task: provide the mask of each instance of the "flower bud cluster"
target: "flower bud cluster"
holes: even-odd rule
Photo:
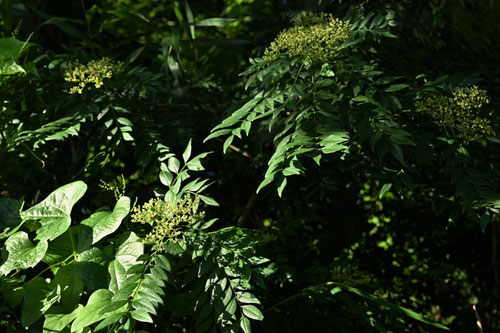
[[[193,200],[191,196],[185,196],[184,198],[172,204],[166,202],[160,199],[153,199],[139,207],[135,207],[132,211],[132,222],[144,224],[149,224],[153,226],[152,231],[146,235],[144,243],[155,244],[160,250],[164,243],[168,241],[175,242],[179,241],[183,231],[187,227],[203,218],[204,213],[198,213],[197,209],[199,205],[199,198]]]
[[[440,95],[432,95],[416,103],[416,111],[429,114],[437,126],[441,127],[448,128],[455,132],[458,138],[466,144],[475,141],[482,141],[486,135],[493,135],[493,131],[488,120],[480,117],[477,112],[483,105],[489,103],[485,90],[481,90],[476,85],[468,88],[458,88],[453,91],[453,97],[449,97]]]
[[[70,94],[77,93],[81,94],[87,84],[94,84],[95,88],[100,88],[103,84],[103,80],[107,78],[111,78],[114,72],[116,72],[122,69],[123,63],[113,61],[107,57],[104,57],[99,60],[92,60],[85,65],[81,64],[77,61],[68,67],[65,72],[65,81],[76,83],[70,90]]]
[[[340,44],[345,41],[350,37],[350,25],[349,20],[345,22],[339,19],[334,18],[332,14],[320,13],[308,13],[297,18],[294,26],[281,32],[265,52],[266,58],[270,60],[274,59],[282,53],[288,53],[290,56],[303,55],[309,58],[313,61],[325,61],[336,56],[340,48]]]

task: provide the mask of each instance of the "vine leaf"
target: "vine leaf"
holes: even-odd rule
[[[123,196],[117,202],[112,212],[108,211],[99,211],[93,214],[86,220],[82,221],[81,226],[82,224],[78,245],[80,252],[88,248],[92,245],[96,243],[104,237],[116,231],[122,222],[123,218],[127,216],[130,210],[130,198]]]
[[[14,228],[18,226],[21,222],[21,217],[20,219],[18,204],[16,200],[9,198],[0,198],[0,230],[2,231],[0,234],[0,239],[8,237],[8,233]]]
[[[115,294],[127,278],[127,270],[134,265],[138,263],[137,258],[144,253],[144,245],[139,237],[134,232],[127,232],[119,237],[117,241],[118,246],[117,247],[115,259],[111,261],[108,267],[108,271],[110,276],[109,290]]]
[[[72,312],[68,313],[64,307],[56,306],[51,307],[45,314],[45,320],[43,325],[44,331],[51,332],[59,332],[65,329],[78,315],[84,307],[83,305],[79,304]]]
[[[40,224],[35,240],[53,240],[65,232],[69,227],[71,223],[71,218],[70,216],[72,208],[79,199],[83,196],[87,189],[87,185],[81,181],[77,181],[63,186],[54,191],[44,200],[40,203],[21,213],[22,221],[31,220],[38,220]]]
[[[48,244],[46,240],[42,240],[35,245],[29,240],[27,233],[21,231],[16,233],[8,238],[4,245],[9,255],[7,259],[0,268],[0,275],[6,275],[15,269],[26,269],[34,266],[41,261],[47,250]]]
[[[48,249],[43,258],[43,262],[49,265],[53,265],[58,263],[73,255],[74,248],[71,239],[78,236],[78,232],[79,226],[73,226],[75,227],[70,227],[67,231],[57,238],[49,243]]]
[[[21,318],[21,322],[24,327],[27,327],[36,322],[55,302],[59,301],[61,289],[59,288],[52,288],[42,277],[37,277],[30,281],[27,286],[25,291],[23,308]]]
[[[83,252],[78,255],[78,260],[79,260],[76,264],[76,272],[78,276],[84,284],[88,287],[92,289],[96,289],[105,288],[107,285],[107,270],[105,266],[108,259],[105,254],[105,252],[100,249],[96,247],[92,247],[92,248]]]
[[[19,65],[16,62],[22,54],[28,50],[28,48],[34,45],[33,43],[23,42],[12,37],[10,38],[0,38],[0,75],[6,75],[20,73],[26,73],[26,71]]]
[[[76,273],[75,265],[66,265],[59,268],[56,273],[54,279],[51,283],[53,286],[61,289],[61,302],[63,306],[66,310],[74,309],[75,304],[78,304],[83,290],[84,284],[79,278]]]

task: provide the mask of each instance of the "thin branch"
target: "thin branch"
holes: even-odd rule
[[[247,158],[252,159],[252,158],[248,153],[244,151],[240,148],[231,144],[227,147],[234,151],[238,153]],[[220,142],[223,142],[223,140],[219,138],[216,139]]]
[[[252,191],[252,193],[243,209],[243,211],[237,220],[236,224],[238,227],[242,227],[246,222],[250,214],[257,199],[257,195],[256,191]]]
[[[476,319],[476,323],[478,328],[479,333],[484,333],[484,331],[482,327],[482,322],[475,305],[472,306],[472,307],[475,314]]]

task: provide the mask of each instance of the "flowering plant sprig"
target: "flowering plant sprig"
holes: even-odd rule
[[[485,136],[493,135],[493,131],[488,120],[479,116],[478,111],[483,105],[490,102],[485,90],[481,90],[476,86],[466,88],[456,88],[453,92],[451,97],[434,94],[416,102],[416,111],[430,115],[437,126],[450,129],[456,132],[457,137],[466,144],[475,141],[483,141]]]
[[[204,216],[204,212],[198,212],[198,208],[200,201],[199,196],[194,199],[189,195],[185,195],[183,198],[173,203],[169,203],[157,198],[147,202],[140,207],[135,207],[132,211],[132,222],[144,224],[149,224],[153,226],[152,231],[146,235],[144,242],[147,244],[155,244],[161,250],[164,243],[168,241],[173,242],[177,242],[181,239],[182,233],[187,227],[201,220]]]
[[[289,56],[303,55],[314,61],[326,61],[336,56],[339,52],[341,43],[349,39],[351,25],[348,21],[344,21],[334,18],[332,14],[322,13],[307,13],[295,19],[294,26],[281,32],[265,52],[267,59],[271,60],[284,53],[291,55]]]
[[[76,84],[70,89],[69,93],[72,94],[77,93],[81,94],[87,84],[94,84],[95,88],[100,88],[103,84],[105,79],[111,78],[113,74],[119,71],[123,68],[123,63],[121,62],[114,61],[107,57],[104,57],[99,60],[91,60],[85,65],[81,64],[77,61],[71,64],[65,71],[65,81],[72,82]]]

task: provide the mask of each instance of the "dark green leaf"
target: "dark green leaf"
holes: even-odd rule
[[[392,85],[384,90],[386,92],[393,92],[401,90],[406,88],[410,86],[406,84],[394,84],[396,85]]]
[[[39,277],[32,279],[27,285],[25,292],[23,309],[21,318],[21,322],[24,327],[28,327],[35,322],[56,302],[60,299],[60,295],[61,289],[58,288],[54,289],[50,288],[49,283]]]

